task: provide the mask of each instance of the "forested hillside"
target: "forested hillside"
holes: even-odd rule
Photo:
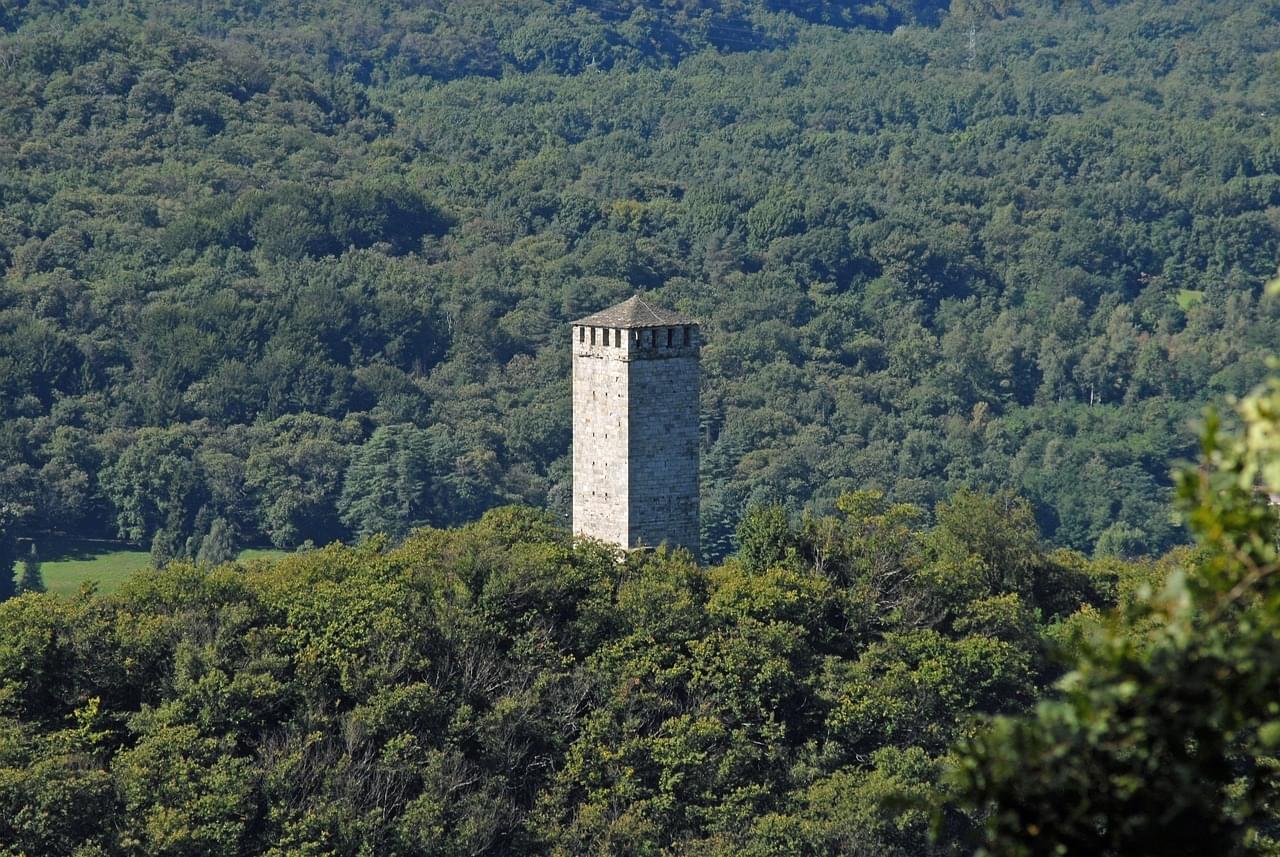
[[[524,502],[566,512],[569,443],[567,321],[639,291],[704,321],[703,541],[712,560],[728,550],[742,510],[760,500],[827,513],[843,492],[875,486],[926,509],[962,488],[1011,489],[1028,498],[1049,544],[1127,556],[1162,550],[1184,538],[1168,519],[1170,462],[1192,451],[1187,423],[1207,401],[1248,390],[1280,335],[1280,311],[1259,292],[1280,244],[1280,6],[1274,0],[849,2],[754,0],[203,3],[88,2],[0,2],[0,498],[22,535],[54,530],[127,539],[153,547],[157,559],[197,555],[210,536],[290,547],[471,520],[498,503]]]

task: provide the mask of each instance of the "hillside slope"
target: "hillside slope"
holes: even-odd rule
[[[608,2],[528,3],[340,4],[5,4],[0,11],[0,493],[22,514],[22,528],[127,537],[165,556],[194,555],[219,519],[243,541],[292,545],[469,520],[496,503],[516,500],[566,510],[569,430],[566,320],[643,290],[705,322],[703,543],[720,556],[746,506],[766,500],[824,511],[849,488],[875,486],[926,508],[961,487],[1011,487],[1030,498],[1053,544],[1125,554],[1159,550],[1182,539],[1166,512],[1170,462],[1190,452],[1189,422],[1207,400],[1247,390],[1280,336],[1278,305],[1259,294],[1280,248],[1280,11],[1276,2],[960,3]]]

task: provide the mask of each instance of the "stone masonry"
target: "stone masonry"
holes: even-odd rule
[[[612,543],[626,549],[664,544],[689,548],[697,557],[699,546],[699,331],[696,322],[672,312],[654,308],[637,296],[572,324],[573,408],[573,533]]]

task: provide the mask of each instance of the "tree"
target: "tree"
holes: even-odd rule
[[[152,539],[150,549],[150,561],[152,566],[156,568],[162,568],[181,555],[181,541],[177,533],[170,527],[166,526],[156,531]]]
[[[13,573],[18,551],[15,530],[18,515],[17,510],[7,503],[0,501],[0,601],[4,601],[16,594]]]
[[[34,592],[45,592],[46,588],[42,577],[41,564],[36,545],[32,542],[29,550],[22,560],[22,570],[17,585],[17,591],[21,593]]]
[[[102,470],[100,479],[103,491],[115,511],[115,522],[119,536],[134,542],[144,542],[165,528],[178,543],[190,534],[190,528],[207,492],[201,467],[196,455],[198,440],[196,433],[185,425],[167,429],[150,428],[139,431],[116,460]]]
[[[381,426],[355,454],[347,471],[338,507],[344,524],[364,538],[379,532],[400,537],[410,527],[423,520],[430,503],[429,441],[425,433],[411,425]]]
[[[224,518],[220,517],[214,519],[207,534],[203,538],[195,558],[199,562],[211,565],[217,565],[234,559],[237,552],[237,539],[234,527]]]
[[[1185,518],[1202,546],[1194,561],[1170,576],[1165,591],[1138,605],[1089,646],[1057,698],[1041,703],[1031,717],[997,720],[990,729],[961,745],[953,779],[968,806],[987,815],[983,854],[1010,855],[1093,854],[1103,857],[1213,854],[1238,855],[1269,853],[1276,830],[1275,799],[1280,787],[1275,758],[1280,739],[1275,689],[1280,683],[1280,513],[1268,498],[1280,492],[1280,377],[1240,402],[1240,430],[1228,433],[1211,413],[1202,438],[1202,463],[1179,474],[1179,495]],[[1154,627],[1142,635],[1131,629]]]
[[[326,544],[345,535],[337,510],[344,477],[352,452],[359,440],[359,433],[354,424],[342,423],[311,414],[284,417],[272,423],[255,428],[255,441],[245,465],[246,483],[256,497],[258,528],[278,547],[293,547],[309,539],[318,544]]]
[[[789,553],[795,552],[794,539],[787,518],[786,512],[780,505],[767,506],[756,506],[748,510],[737,528],[738,554],[746,570],[753,573],[761,573],[786,560]]]

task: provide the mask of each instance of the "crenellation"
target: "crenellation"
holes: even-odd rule
[[[698,357],[701,345],[696,325],[675,326],[662,328],[630,331],[608,327],[575,325],[571,342],[574,357],[591,357],[628,362],[636,360],[647,360]]]

